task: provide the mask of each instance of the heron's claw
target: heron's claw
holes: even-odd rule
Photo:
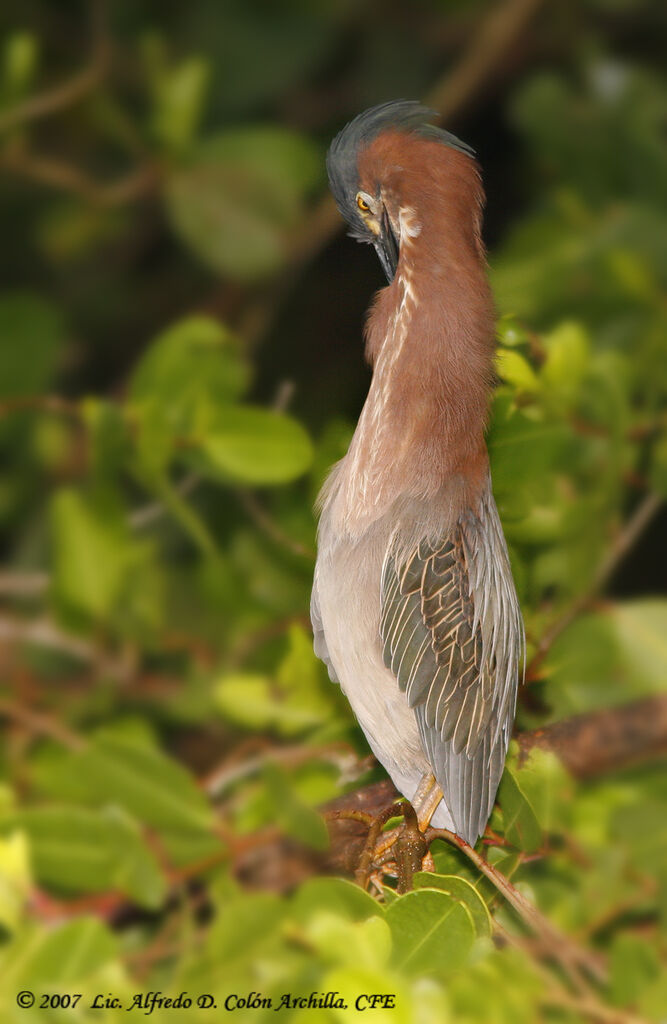
[[[397,893],[404,893],[412,889],[412,878],[415,872],[423,869],[425,857],[430,859],[428,844],[423,833],[420,829],[416,813],[412,805],[407,801],[394,804],[386,808],[371,823],[366,841],[355,875],[356,881],[364,888],[368,887],[369,880],[383,874],[393,874],[397,879]],[[405,823],[387,833],[383,833],[382,829],[390,819],[402,815]],[[432,862],[426,866],[432,867]]]

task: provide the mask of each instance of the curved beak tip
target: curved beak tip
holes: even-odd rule
[[[386,276],[389,283],[393,281],[397,268],[399,252],[399,245],[389,218],[385,210],[382,219],[382,223],[380,232],[373,243],[379,259]]]

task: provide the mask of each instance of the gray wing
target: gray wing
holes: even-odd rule
[[[491,811],[503,768],[514,717],[519,668],[524,646],[523,626],[498,513],[489,487],[477,511],[467,510],[446,537],[422,540],[410,554],[401,558],[391,549],[383,567],[381,631],[385,664],[392,670],[416,715],[425,750],[459,835],[472,844],[482,834]]]
[[[317,580],[315,579],[313,585],[311,596],[310,611],[311,622],[313,631],[313,645],[315,654],[319,658],[326,664],[329,676],[331,681],[339,684],[339,680],[335,672],[328,650],[319,606],[319,602],[317,588]]]

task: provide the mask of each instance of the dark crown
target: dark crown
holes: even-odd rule
[[[326,160],[330,186],[339,209],[347,220],[356,219],[356,211],[352,204],[358,188],[358,152],[370,143],[385,129],[395,129],[438,141],[471,157],[475,157],[474,150],[451,133],[430,123],[438,116],[437,112],[413,100],[400,100],[387,102],[364,111],[347,124],[331,143]]]

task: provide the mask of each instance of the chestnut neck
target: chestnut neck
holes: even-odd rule
[[[381,418],[385,444],[375,448],[378,454],[391,460],[391,450],[403,452],[402,465],[395,467],[421,492],[445,481],[451,473],[477,473],[479,460],[485,461],[484,437],[492,375],[494,313],[481,244],[477,238],[454,237],[426,224],[415,238],[402,239],[399,261],[394,281],[378,295],[368,321],[366,352],[375,372],[367,402],[371,408],[371,421]]]

